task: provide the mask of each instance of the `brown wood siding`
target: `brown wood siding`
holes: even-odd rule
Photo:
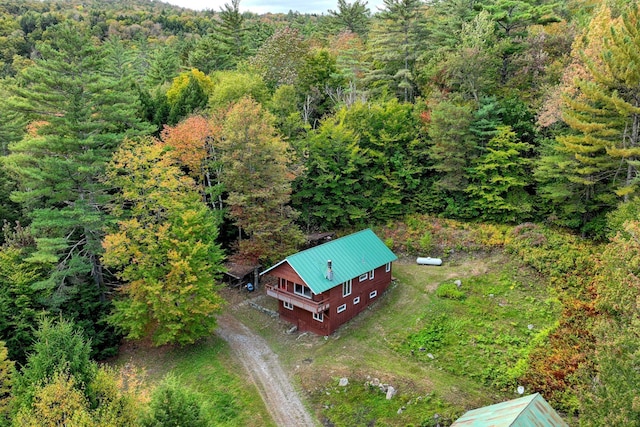
[[[269,275],[287,280],[286,292],[294,293],[294,285],[295,283],[307,286],[303,280],[288,263],[289,262],[285,262],[268,273]],[[325,297],[326,293],[317,295],[313,294],[311,300],[316,301],[322,301]]]
[[[299,331],[310,331],[320,335],[330,335],[333,331],[330,330],[330,324],[328,316],[324,316],[323,322],[318,321],[313,318],[313,314],[310,312],[294,306],[292,310],[285,308],[283,302],[279,300],[279,312],[281,318],[297,326]]]
[[[284,262],[279,266],[275,268],[267,274],[271,275],[275,277],[282,278],[286,279],[286,280],[294,283],[303,284],[305,283],[299,275],[295,271],[288,262]],[[293,293],[293,288],[287,290]]]
[[[337,328],[351,319],[361,312],[385,292],[391,281],[391,271],[385,272],[386,267],[384,265],[374,270],[374,278],[365,280],[360,282],[358,277],[352,279],[352,290],[350,295],[343,297],[343,288],[342,284],[333,288],[330,290],[331,332],[334,332]],[[338,308],[344,304],[347,308],[342,312],[338,314]],[[377,291],[377,296],[372,299],[369,294],[374,291]],[[355,298],[359,298],[359,302],[354,304]]]
[[[391,281],[392,271],[386,272],[386,266],[384,265],[374,270],[374,279],[368,278],[360,283],[359,277],[352,278],[352,290],[350,295],[343,297],[343,285],[339,284],[333,288],[319,295],[313,295],[313,300],[320,301],[329,297],[330,307],[323,317],[323,323],[313,319],[312,313],[295,306],[292,311],[284,307],[283,302],[279,300],[279,312],[281,317],[297,326],[300,331],[310,331],[322,335],[330,335],[342,325],[354,317],[379,298],[387,289]],[[272,272],[272,275],[295,281],[295,283],[302,283],[301,279],[288,264],[284,263]],[[339,314],[336,309],[345,303],[345,310]],[[373,298],[369,297],[374,290],[378,294]],[[293,293],[293,284],[288,291]],[[354,304],[355,298],[359,298],[359,302]]]

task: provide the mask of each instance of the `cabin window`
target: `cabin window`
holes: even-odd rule
[[[303,285],[295,283],[294,286],[294,292],[295,294],[303,296],[307,298],[311,298],[311,289]]]
[[[337,313],[341,313],[345,311],[346,309],[346,304],[343,304],[337,307]]]
[[[352,281],[351,279],[343,283],[342,292],[343,297],[345,297],[351,294],[352,292]]]
[[[376,270],[371,270],[369,273],[369,278],[370,280],[374,279],[374,271]]]
[[[361,282],[367,280],[368,276],[368,273],[366,273],[359,276],[359,281]]]
[[[287,289],[287,283],[286,279],[282,278],[280,278],[279,281],[279,288],[285,290]]]
[[[369,296],[371,300],[372,299],[375,298],[377,295],[377,290],[373,290],[375,291],[370,292]]]
[[[313,313],[313,319],[320,322],[323,322],[323,313],[321,312],[319,313]]]
[[[360,297],[358,296],[359,297],[355,297],[353,301],[354,306],[355,305],[359,303],[360,301]]]
[[[291,302],[283,301],[283,305],[286,309],[293,310],[293,304]]]
[[[391,270],[391,262],[390,262],[386,264],[385,269],[386,272],[390,272]]]

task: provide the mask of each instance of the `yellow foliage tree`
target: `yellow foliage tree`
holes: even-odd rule
[[[206,95],[210,96],[214,90],[214,83],[211,78],[202,72],[194,68],[189,71],[182,73],[175,77],[170,88],[168,90],[166,95],[170,106],[176,103],[189,84],[190,80],[195,80]]]

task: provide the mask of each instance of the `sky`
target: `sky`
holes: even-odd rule
[[[337,0],[305,0],[301,1],[293,0],[240,0],[240,11],[249,11],[260,14],[269,12],[276,13],[286,13],[290,11],[297,11],[301,13],[322,13],[326,14],[328,9],[337,10]],[[161,0],[164,2],[187,8],[198,10],[203,10],[208,9],[218,11],[223,7],[225,3],[231,4],[231,0]],[[367,4],[372,13],[376,12],[378,7],[382,5],[382,0],[368,0]],[[347,3],[353,3],[353,1],[347,1]]]

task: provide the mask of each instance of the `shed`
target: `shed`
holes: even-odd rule
[[[248,265],[231,262],[229,262],[225,264],[225,270],[224,274],[227,282],[232,287],[241,287],[252,281],[257,288],[261,265]]]
[[[469,411],[450,426],[452,427],[568,427],[568,425],[544,399],[538,392],[531,395]]]

